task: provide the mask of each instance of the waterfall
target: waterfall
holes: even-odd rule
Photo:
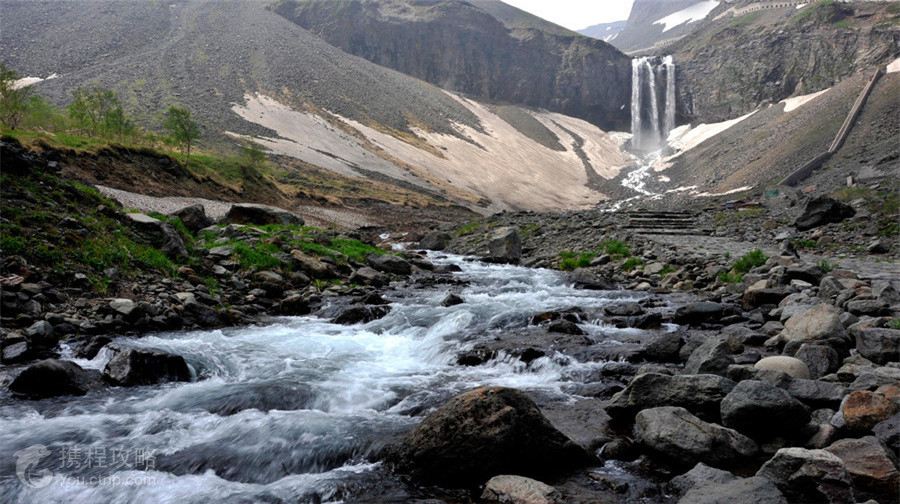
[[[632,127],[632,150],[650,152],[658,150],[664,145],[669,133],[675,126],[675,65],[673,57],[669,55],[662,58],[656,57],[643,57],[632,60],[632,100],[631,105]],[[659,88],[664,83],[665,89]]]

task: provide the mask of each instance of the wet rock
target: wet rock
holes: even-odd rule
[[[619,303],[604,307],[603,310],[606,315],[615,316],[634,316],[643,314],[646,311],[637,302],[628,302],[626,303]]]
[[[39,399],[69,395],[83,395],[101,385],[99,373],[93,370],[85,370],[73,362],[54,359],[46,359],[35,363],[24,369],[9,385],[9,390],[15,394],[31,399]]]
[[[733,430],[705,422],[693,415],[684,408],[666,406],[642,410],[635,418],[635,436],[638,442],[651,453],[675,465],[684,466],[691,466],[699,462],[718,467],[734,465],[754,455],[758,448],[752,440]]]
[[[7,364],[11,364],[28,361],[31,358],[27,342],[23,340],[17,340],[13,341],[3,341],[2,352],[2,363]]]
[[[547,329],[548,332],[572,335],[585,335],[586,333],[576,324],[567,320],[557,320],[550,323]]]
[[[293,225],[300,226],[304,225],[304,220],[299,216],[293,213],[279,208],[264,205],[243,203],[241,204],[233,204],[224,218],[223,222],[227,223],[238,224],[264,225],[271,224]]]
[[[169,224],[144,214],[140,213],[130,213],[126,215],[128,224],[149,243],[158,248],[171,258],[183,258],[188,256],[187,250],[181,235]]]
[[[755,477],[735,479],[718,484],[699,484],[686,493],[683,498],[679,500],[677,504],[788,504],[788,501],[775,484],[768,479],[756,476]]]
[[[679,353],[684,343],[681,333],[675,332],[669,333],[663,333],[656,336],[645,346],[641,353],[642,357],[650,361],[657,362],[677,362],[680,358]]]
[[[452,293],[448,293],[441,302],[441,306],[448,307],[455,306],[461,304],[465,302],[463,298],[456,294]]]
[[[692,413],[708,420],[717,420],[719,416],[719,402],[734,388],[735,383],[724,377],[710,374],[690,375],[666,375],[654,373],[640,374],[632,379],[626,388],[614,395],[606,409],[608,414],[617,420],[630,421],[638,411],[655,406],[675,406],[684,408]]]
[[[764,334],[753,330],[748,327],[741,325],[733,325],[723,328],[721,334],[744,345],[757,346],[762,345],[768,337]]]
[[[688,304],[677,309],[673,319],[675,323],[683,325],[699,325],[705,322],[717,322],[725,315],[726,311],[725,306],[721,304],[712,302],[696,302]]]
[[[845,427],[852,432],[868,432],[878,423],[890,417],[897,412],[897,405],[882,394],[865,390],[859,390],[850,393],[843,399],[840,409]]]
[[[897,502],[900,497],[900,473],[885,448],[875,436],[868,436],[860,439],[844,439],[837,441],[825,449],[842,460],[857,492],[856,499],[871,498],[884,498],[889,502]]]
[[[721,412],[723,424],[755,439],[762,439],[793,435],[809,421],[810,413],[808,408],[785,391],[762,381],[746,380],[737,384],[721,402]]]
[[[783,299],[791,293],[789,289],[781,287],[767,288],[755,288],[751,286],[744,291],[742,298],[742,305],[744,309],[748,310],[765,305],[777,305]]]
[[[734,358],[731,356],[735,349],[734,344],[728,337],[712,337],[695,349],[690,355],[684,368],[684,374],[715,374],[723,376],[727,374],[728,366],[734,363]]]
[[[840,357],[834,349],[826,345],[803,343],[795,355],[795,357],[806,364],[811,378],[816,379],[836,371],[839,367],[841,362]]]
[[[412,270],[410,263],[402,258],[388,254],[381,255],[371,254],[366,259],[367,264],[376,270],[381,272],[402,275],[409,275]]]
[[[885,254],[890,252],[890,248],[891,244],[886,240],[882,239],[878,239],[869,243],[866,249],[869,254]]]
[[[555,504],[563,502],[560,492],[553,487],[539,481],[519,476],[507,475],[493,476],[485,485],[481,498],[483,502],[510,504]]]
[[[172,213],[171,215],[180,219],[187,229],[194,233],[199,231],[204,228],[211,226],[214,222],[206,215],[205,208],[200,204],[197,204],[189,206]]]
[[[827,196],[821,196],[811,200],[807,203],[803,213],[795,222],[794,225],[800,231],[812,229],[827,224],[840,222],[855,215],[855,210],[850,206]]]
[[[361,323],[367,323],[384,317],[390,310],[390,306],[352,306],[344,310],[336,317],[332,321],[332,323],[346,325],[351,325]]]
[[[736,480],[736,476],[727,471],[711,467],[702,463],[697,463],[691,470],[672,479],[669,483],[669,488],[677,495],[683,495],[693,488],[698,487],[712,485],[718,485]]]
[[[52,349],[58,344],[59,338],[55,333],[54,327],[47,321],[42,320],[35,322],[25,329],[24,334],[29,346],[30,351],[38,351],[44,349]]]
[[[803,379],[809,379],[811,375],[807,365],[801,360],[793,357],[783,356],[770,356],[762,359],[754,364],[754,368],[758,370],[769,370],[782,372],[794,378]]]
[[[94,337],[89,337],[77,344],[74,349],[75,356],[82,359],[86,359],[90,360],[96,357],[102,348],[111,343],[112,339],[107,336],[92,336]]]
[[[476,347],[472,349],[463,351],[457,354],[457,364],[464,366],[476,366],[481,365],[495,357],[497,351],[484,347]]]
[[[114,353],[103,372],[104,378],[115,384],[125,386],[147,385],[175,381],[191,381],[191,372],[183,357],[165,352],[151,349],[125,348],[115,346],[110,348]]]
[[[586,268],[578,268],[566,275],[568,280],[576,289],[593,290],[613,290],[616,288],[615,284],[591,270]]]
[[[437,231],[433,231],[426,234],[420,241],[417,248],[436,251],[442,251],[446,249],[452,238],[448,233]]]
[[[873,362],[880,364],[900,361],[900,330],[896,329],[880,328],[863,329],[857,333],[856,340],[856,347],[859,354]]]
[[[521,240],[517,230],[511,227],[501,227],[494,230],[488,240],[487,246],[489,254],[486,259],[490,262],[508,263],[517,264],[520,260],[522,256]]]
[[[802,448],[793,447],[779,449],[775,455],[760,468],[756,475],[771,480],[792,503],[816,504],[823,503],[843,504],[855,502],[849,475],[841,459],[829,452],[821,449],[810,450]]]
[[[351,275],[349,279],[350,283],[355,283],[377,287],[385,286],[389,283],[388,279],[381,273],[370,267],[362,267],[355,270]]]
[[[553,427],[531,400],[522,393],[513,389],[498,387],[482,387],[456,396],[427,417],[398,444],[388,451],[387,459],[398,471],[410,474],[421,482],[452,487],[473,487],[496,475],[515,474],[541,479],[553,477],[589,462],[592,458],[581,448]]]
[[[379,293],[375,292],[371,292],[361,297],[356,301],[361,304],[378,306],[389,305],[391,302],[383,298]]]
[[[274,309],[279,315],[293,316],[297,316],[309,314],[311,310],[308,299],[298,294],[293,294],[284,298],[278,303]]]

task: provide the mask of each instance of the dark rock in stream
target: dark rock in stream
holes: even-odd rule
[[[103,372],[104,378],[115,384],[124,386],[149,385],[174,381],[191,381],[191,372],[183,357],[157,350],[147,349],[112,347],[114,355],[107,364]]]
[[[454,487],[474,487],[499,474],[513,474],[542,479],[558,476],[590,462],[593,457],[552,426],[531,399],[517,390],[499,387],[484,387],[466,392],[452,399],[426,418],[399,443],[388,451],[387,459],[398,471],[409,474],[423,483]]]
[[[390,310],[390,306],[353,306],[346,309],[331,321],[336,324],[351,325],[359,323],[367,323],[384,317]]]
[[[24,369],[12,382],[9,386],[9,390],[15,394],[31,399],[40,399],[59,396],[72,395],[84,395],[91,390],[101,386],[100,373],[95,370],[86,370],[72,362],[53,359],[46,359],[35,363]]]
[[[606,408],[607,413],[618,420],[630,422],[638,411],[657,406],[672,406],[683,407],[692,413],[709,420],[716,421],[719,417],[720,403],[735,386],[735,382],[723,377],[709,374],[693,375],[676,375],[672,376],[654,373],[637,375],[625,389],[615,395]]]

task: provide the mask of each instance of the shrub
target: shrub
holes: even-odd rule
[[[824,259],[821,259],[817,264],[817,265],[824,273],[828,273],[832,271],[834,268],[833,264],[832,264],[828,261]]]
[[[737,260],[733,265],[732,270],[739,273],[746,273],[754,268],[765,264],[767,257],[760,249],[754,249]]]
[[[560,257],[559,268],[563,270],[570,271],[580,267],[587,267],[596,256],[596,254],[592,252],[584,252],[564,251],[559,254]]]
[[[631,255],[630,248],[622,241],[613,239],[609,239],[602,242],[600,246],[605,253],[613,257],[627,257]]]
[[[631,271],[636,267],[643,264],[643,259],[636,257],[629,257],[622,265],[622,269],[625,271]]]

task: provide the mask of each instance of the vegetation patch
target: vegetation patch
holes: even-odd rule
[[[570,271],[575,269],[589,266],[592,260],[596,257],[596,253],[592,252],[584,252],[564,251],[559,254],[560,259],[559,264],[559,268],[562,270]]]
[[[643,260],[638,257],[630,257],[624,261],[622,265],[622,268],[625,272],[630,271],[643,264]]]
[[[613,258],[619,258],[631,256],[631,251],[627,244],[622,241],[613,239],[608,239],[601,242],[600,249],[605,253],[609,255]]]

